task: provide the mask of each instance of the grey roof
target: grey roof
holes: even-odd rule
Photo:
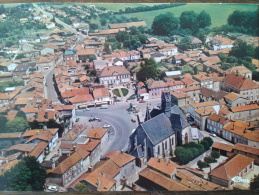
[[[199,140],[203,138],[204,137],[202,133],[196,128],[191,128],[191,135],[193,140]]]
[[[138,145],[137,148],[136,148],[129,154],[131,155],[138,158],[142,158],[144,155],[142,148],[142,146],[140,145]]]
[[[183,117],[179,114],[171,114],[170,119],[172,127],[175,130],[179,129],[181,130],[191,125],[187,122],[186,117]]]
[[[143,129],[149,138],[151,142],[155,145],[159,143],[170,136],[176,132],[172,129],[170,121],[166,116],[164,113],[161,114],[145,122],[140,125]]]
[[[180,109],[177,105],[175,105],[171,107],[171,114],[180,114],[182,118],[186,118],[186,116]]]

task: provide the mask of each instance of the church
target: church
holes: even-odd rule
[[[128,153],[136,157],[137,166],[141,166],[147,162],[152,157],[168,159],[174,155],[174,151],[176,146],[180,146],[185,143],[187,143],[192,140],[190,135],[191,131],[191,126],[187,121],[185,116],[178,106],[172,106],[171,99],[171,95],[169,91],[167,91],[162,93],[161,105],[161,109],[153,109],[150,113],[148,105],[146,111],[145,121],[137,127],[135,131],[131,135],[129,140],[129,144]]]

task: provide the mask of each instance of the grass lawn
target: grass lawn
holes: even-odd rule
[[[164,13],[169,12],[173,13],[176,17],[180,17],[181,13],[184,11],[189,11],[193,10],[197,13],[199,13],[204,10],[211,15],[212,27],[220,26],[224,24],[227,24],[227,19],[230,14],[235,10],[240,10],[255,11],[258,9],[258,5],[248,4],[200,4],[196,3],[198,4],[189,4],[177,7],[170,8],[152,11],[135,13],[126,14],[122,14],[126,17],[136,17],[146,22],[149,28],[151,28],[151,26],[155,17],[160,14]],[[125,3],[124,6],[126,6],[127,7]]]
[[[114,92],[112,93],[118,97],[121,97],[118,89],[115,89],[111,92]]]
[[[124,96],[126,96],[128,93],[128,89],[124,88],[121,88],[123,95]]]

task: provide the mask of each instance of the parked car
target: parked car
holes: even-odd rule
[[[85,108],[86,111],[90,111],[90,109],[89,108]]]
[[[135,119],[131,119],[131,120],[134,124],[136,121]]]
[[[100,109],[108,109],[108,105],[101,105]]]
[[[59,191],[59,187],[57,186],[48,186],[48,190],[55,191]]]
[[[102,128],[108,128],[112,125],[106,124],[102,126],[104,127]]]
[[[146,101],[145,100],[141,100],[141,101],[138,102],[140,103],[145,103]]]
[[[212,133],[208,134],[213,137],[216,137],[216,134]]]

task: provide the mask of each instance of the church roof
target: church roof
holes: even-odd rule
[[[171,114],[170,117],[171,125],[175,131],[177,129],[181,129],[181,130],[191,125],[186,121],[186,119],[179,114]]]
[[[175,105],[171,107],[171,113],[174,114],[180,114],[182,118],[186,118],[185,114],[183,113],[177,105]]]
[[[161,114],[141,124],[140,127],[144,130],[151,142],[155,145],[159,143],[170,136],[176,132],[172,129],[170,120],[168,119],[164,113]]]
[[[141,145],[139,145],[129,154],[131,155],[138,158],[142,158],[144,155]]]

